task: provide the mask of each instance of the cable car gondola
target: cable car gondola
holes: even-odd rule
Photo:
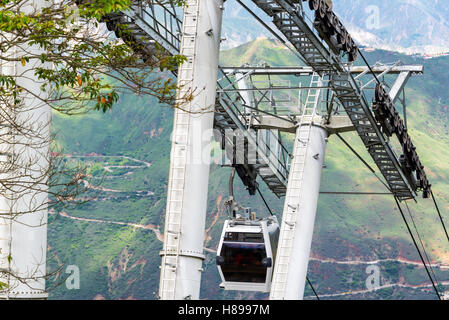
[[[222,282],[219,286],[226,290],[258,291],[265,292],[270,291],[274,262],[279,234],[279,226],[276,216],[271,216],[264,219],[256,219],[254,211],[250,217],[243,217],[239,215],[233,219],[225,221],[217,253],[216,261]]]

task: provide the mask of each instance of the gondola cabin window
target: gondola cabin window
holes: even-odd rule
[[[240,282],[265,283],[267,272],[267,267],[262,264],[262,260],[267,258],[267,254],[262,233],[235,233],[228,232],[225,236],[220,255],[224,260],[221,266],[225,281]]]

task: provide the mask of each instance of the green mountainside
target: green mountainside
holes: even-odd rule
[[[334,0],[333,4],[333,11],[338,15],[357,43],[369,47],[406,53],[437,54],[448,52],[449,44],[449,9],[444,1],[440,0]],[[260,36],[272,37],[271,33],[266,29],[236,1],[227,1],[225,5],[222,34],[226,40],[221,44],[228,49],[255,39]],[[268,16],[251,1],[244,1],[245,5],[251,9],[263,22],[276,29]],[[309,12],[308,4],[304,4],[305,12]],[[309,16],[313,18],[313,13]]]
[[[159,270],[162,242],[173,111],[169,107],[160,106],[152,98],[123,95],[114,110],[105,114],[94,113],[77,117],[64,117],[54,113],[53,129],[66,155],[89,166],[93,186],[86,196],[92,200],[74,209],[68,209],[59,214],[50,214],[48,240],[49,272],[62,266],[60,271],[49,278],[50,299],[155,299],[159,283]],[[385,196],[352,196],[320,195],[309,270],[309,276],[317,291],[323,298],[344,299],[434,299],[430,284],[393,199]],[[449,75],[441,71],[449,67],[449,56],[429,60],[383,51],[365,53],[370,62],[392,62],[400,60],[407,64],[425,64],[425,75],[411,79],[407,88],[409,131],[426,169],[444,216],[449,225],[449,91]],[[266,294],[242,292],[225,292],[218,288],[219,280],[214,254],[226,215],[223,203],[227,196],[229,169],[213,165],[210,173],[205,260],[201,297],[205,299],[266,299]],[[335,137],[331,136],[328,144],[321,189],[328,191],[383,191],[383,187],[355,156]],[[449,247],[431,200],[418,199],[418,203],[409,205],[430,258],[439,265],[433,268],[438,280],[449,291],[449,266]],[[267,63],[272,66],[298,65],[298,59],[288,50],[273,40],[259,39],[222,53],[220,64],[224,66]],[[366,293],[367,261],[376,261],[380,269],[382,289]],[[249,196],[240,181],[236,181],[236,194],[242,195],[239,200],[262,214],[268,214],[260,198]],[[80,270],[80,290],[68,290],[64,283],[66,265],[77,265]],[[282,212],[283,199],[276,199],[260,181],[264,195],[280,219]],[[356,133],[348,133],[343,135],[365,159],[370,159]],[[312,296],[311,290],[306,287],[306,296]]]

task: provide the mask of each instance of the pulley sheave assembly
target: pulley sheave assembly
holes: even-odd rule
[[[309,6],[310,9],[315,11],[314,27],[318,30],[322,39],[326,42],[331,50],[337,55],[344,54],[348,54],[348,61],[351,62],[357,60],[358,52],[358,48],[354,41],[340,20],[332,10],[332,2],[324,0],[308,0]]]
[[[382,84],[379,83],[376,85],[373,104],[373,110],[375,118],[381,127],[383,132],[390,137],[394,134],[397,136],[398,140],[401,145],[403,150],[403,154],[400,158],[402,168],[408,179],[411,185],[414,189],[421,188],[423,191],[423,197],[428,198],[430,194],[430,186],[424,168],[420,161],[415,147],[412,142],[404,123],[394,105],[394,104],[389,95],[385,90]]]

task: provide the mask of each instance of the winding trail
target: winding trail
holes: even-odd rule
[[[59,215],[63,217],[68,218],[74,220],[88,222],[102,223],[118,225],[126,226],[130,226],[136,228],[142,229],[149,230],[153,231],[155,233],[156,237],[159,241],[163,242],[163,236],[160,231],[159,226],[156,226],[152,224],[146,225],[132,223],[113,221],[104,220],[88,218],[84,218],[72,216],[67,213],[68,212],[62,211]],[[58,214],[56,213],[52,212],[49,214]]]
[[[118,158],[130,160],[136,162],[143,163],[143,166],[108,166],[109,168],[114,167],[122,167],[126,168],[128,167],[133,168],[150,167],[152,163],[137,159],[127,156],[111,155],[113,156],[101,155],[79,155],[81,156],[66,154],[68,155],[64,155],[68,158]]]
[[[75,220],[87,222],[102,223],[119,225],[126,226],[153,231],[159,241],[163,242],[163,235],[160,230],[160,226],[157,226],[152,224],[144,225],[135,223],[105,220],[98,219],[77,217],[70,215],[67,212],[63,211],[58,214],[63,217]],[[323,259],[311,257],[309,261],[317,261],[321,263],[328,263],[344,265],[371,265],[378,264],[384,262],[398,262],[404,264],[422,267],[422,262],[413,261],[402,258],[393,258],[373,260],[369,261],[355,260],[349,260],[345,261],[332,259]],[[434,264],[430,266],[435,267],[442,269],[449,269],[449,265]],[[215,253],[216,250],[209,248],[204,248],[204,250],[211,253]],[[399,285],[401,284],[393,284],[391,285],[386,285],[385,287]],[[442,282],[442,284],[449,284],[449,281],[445,282]],[[50,214],[56,214],[58,213],[50,212]],[[382,286],[378,289],[384,288]],[[406,285],[409,287],[412,285]],[[362,293],[366,291],[360,291]],[[213,220],[216,222],[216,219]]]
[[[71,215],[64,211],[58,214],[65,218],[80,221],[97,223],[114,224],[114,225],[129,226],[140,229],[150,230],[154,232],[158,241],[163,242],[164,238],[163,234],[160,230],[160,226],[152,225],[154,224],[144,225],[135,223],[131,223],[115,221],[104,220],[89,218],[76,217]],[[216,250],[205,247],[204,250],[210,253],[216,253]],[[50,214],[57,215],[57,213],[53,212],[49,212]]]
[[[85,188],[88,189],[94,190],[98,190],[106,192],[119,193],[124,191],[119,190],[106,188],[102,186],[95,186],[91,184],[86,180],[81,180],[83,183]]]
[[[103,220],[97,219],[76,217],[68,214],[67,212],[63,211],[59,215],[65,218],[80,221],[98,223],[115,224],[113,225],[129,226],[140,229],[150,230],[154,232],[157,239],[161,242],[163,242],[163,235],[160,230],[160,226],[156,226],[152,224],[146,225],[124,222]],[[382,289],[396,287],[418,289],[424,289],[431,288],[432,284],[425,284],[415,285],[400,283],[394,283],[392,284],[387,284],[380,286],[375,289],[358,290],[329,294],[319,294],[320,298],[329,298],[346,296],[350,296],[374,292]],[[326,259],[310,258],[310,261],[317,261],[321,263],[330,263],[346,265],[361,265],[365,264],[367,265],[390,261],[417,266],[422,266],[422,264],[418,262],[407,260],[403,258],[393,259],[394,258],[368,261],[355,260],[341,261],[333,259]],[[449,269],[449,266],[434,264],[433,267],[438,267],[442,269]],[[204,247],[204,251],[215,254],[216,250]],[[440,285],[449,286],[449,281],[440,281]],[[304,298],[315,298],[315,296],[307,296]],[[56,214],[58,213],[50,212],[50,214]]]
[[[217,212],[216,212],[212,221],[208,228],[205,231],[205,242],[208,243],[212,238],[212,236],[210,234],[210,232],[213,227],[217,222],[219,218],[222,213],[221,207],[221,203],[223,198],[222,194],[217,196],[216,204]]]
[[[399,283],[396,283],[392,284],[386,284],[378,287],[374,289],[358,290],[332,294],[319,294],[320,299],[321,298],[330,297],[328,298],[334,297],[338,297],[352,295],[362,294],[374,292],[380,290],[387,288],[397,287],[417,289],[421,289],[432,288],[432,284],[427,284],[415,285]],[[449,281],[442,281],[438,284],[445,285],[449,285]],[[304,298],[317,298],[314,296],[307,296]]]
[[[114,171],[110,168],[117,168],[136,169],[150,167],[152,164],[149,162],[141,160],[127,156],[120,156],[116,155],[108,156],[95,154],[93,155],[72,155],[68,154],[64,157],[71,158],[114,158],[125,159],[139,163],[142,163],[142,165],[114,165],[102,166],[106,171],[111,173]],[[81,180],[87,190],[88,189],[100,191],[104,192],[119,193],[126,192],[121,190],[107,188],[100,185],[92,185],[89,181],[85,180]],[[108,200],[114,197],[107,197],[102,199],[102,201]],[[147,195],[154,195],[154,193],[149,190]],[[92,200],[97,201],[99,198],[92,198],[88,200]],[[140,195],[143,191],[137,191],[135,193]],[[129,172],[124,175],[132,173],[133,172]],[[118,177],[112,176],[114,178]]]
[[[323,259],[310,257],[309,261],[317,261],[321,263],[329,263],[345,265],[369,265],[376,264],[384,262],[397,262],[410,265],[418,266],[422,266],[422,262],[409,260],[404,258],[391,258],[374,260],[370,261],[354,260],[350,260],[344,261],[332,259]],[[428,266],[437,267],[441,269],[449,269],[449,265],[445,265],[434,263]]]

